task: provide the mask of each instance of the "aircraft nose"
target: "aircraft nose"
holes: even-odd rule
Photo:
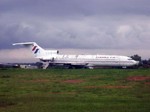
[[[139,61],[134,61],[135,65],[139,65]]]

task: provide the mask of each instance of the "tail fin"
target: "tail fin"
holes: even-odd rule
[[[22,43],[15,43],[12,45],[22,45],[26,47],[30,48],[31,51],[35,58],[39,58],[43,56],[45,54],[45,50],[38,45],[34,42],[26,42]]]

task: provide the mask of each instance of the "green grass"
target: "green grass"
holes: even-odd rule
[[[84,69],[60,69],[38,70],[11,69],[5,69],[7,70],[0,69],[0,112],[149,112],[150,108],[150,69],[96,69],[92,70]],[[147,79],[141,80],[129,80],[127,79],[132,76],[137,76],[148,77]]]

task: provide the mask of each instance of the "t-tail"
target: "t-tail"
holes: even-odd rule
[[[23,43],[15,43],[12,45],[22,45],[28,48],[30,48],[30,50],[34,56],[35,58],[39,58],[43,56],[45,54],[45,50],[38,45],[34,42],[25,42]]]
[[[56,50],[46,50],[42,48],[35,42],[26,42],[22,43],[15,43],[12,45],[22,45],[28,48],[30,48],[30,50],[34,56],[36,58],[40,59],[42,61],[51,61],[54,57],[54,56],[58,54],[58,51]]]

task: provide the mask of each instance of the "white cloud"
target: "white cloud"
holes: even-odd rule
[[[119,28],[117,30],[117,34],[121,37],[119,38],[124,38],[128,36],[132,31],[132,28],[128,25],[123,25],[119,26]]]
[[[77,19],[72,20],[68,19],[64,20],[49,20],[49,18],[39,17],[31,17],[28,15],[30,19],[26,19],[23,17],[18,21],[19,20],[14,20],[14,22],[0,22],[0,29],[1,27],[0,35],[1,35],[0,39],[1,47],[5,45],[5,47],[8,47],[7,45],[11,43],[13,42],[30,41],[34,41],[38,42],[46,47],[59,48],[90,48],[95,49],[99,48],[110,49],[122,49],[120,48],[127,49],[149,49],[150,47],[149,43],[150,41],[149,36],[150,38],[150,17],[148,16],[131,16],[133,15],[125,16],[106,16],[100,17],[102,16],[81,17]],[[6,20],[11,17],[8,16],[5,20]],[[9,49],[11,46],[9,45]]]

